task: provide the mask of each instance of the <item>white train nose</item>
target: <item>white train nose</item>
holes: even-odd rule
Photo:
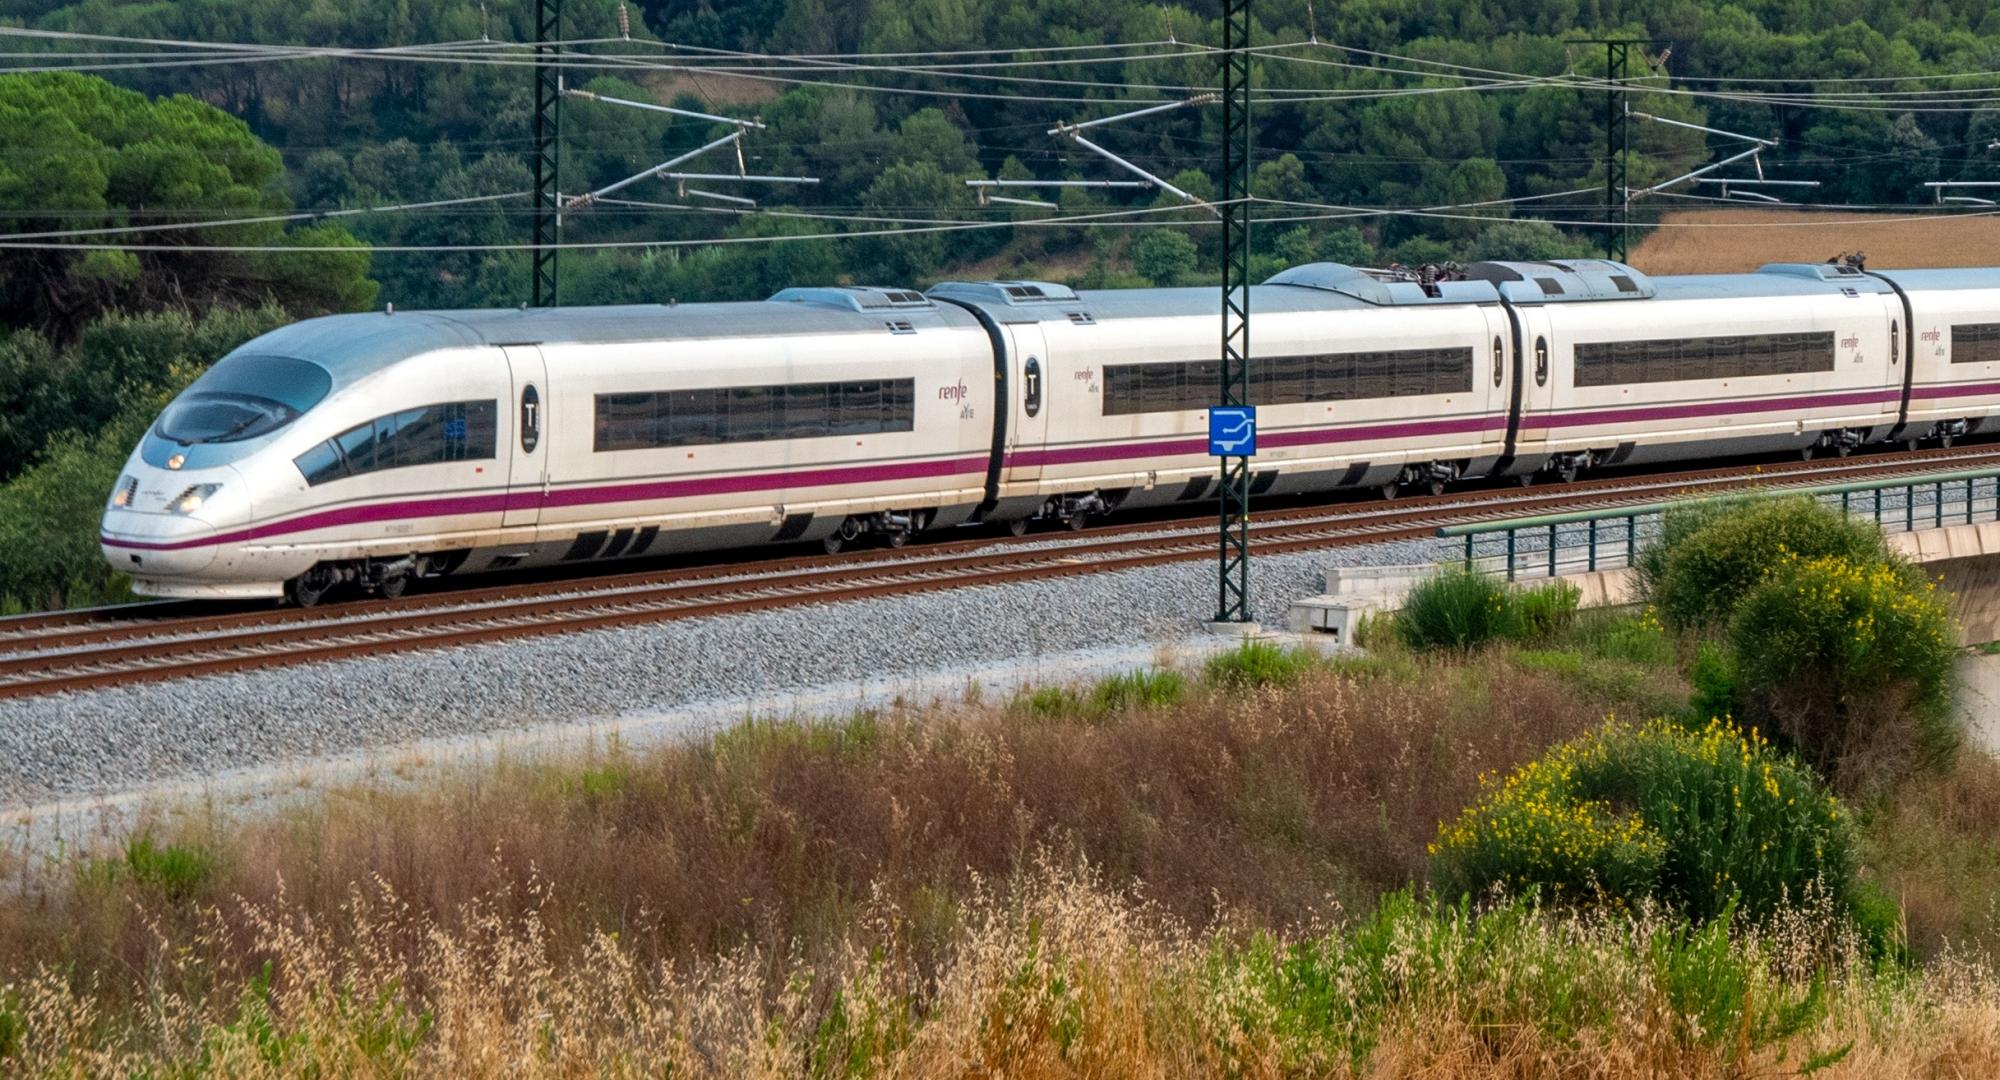
[[[209,566],[216,556],[217,529],[208,523],[183,515],[141,512],[114,508],[106,511],[100,530],[100,546],[111,566],[120,572],[139,577],[170,577],[195,574]]]

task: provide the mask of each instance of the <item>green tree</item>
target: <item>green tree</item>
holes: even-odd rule
[[[1148,229],[1132,246],[1132,259],[1135,271],[1158,285],[1173,285],[1196,270],[1198,253],[1196,245],[1184,233],[1162,228]]]
[[[288,208],[279,153],[253,137],[244,122],[188,97],[153,100],[90,75],[61,73],[0,76],[0,231],[18,233],[167,225],[282,213]],[[353,309],[371,302],[376,288],[367,278],[368,254],[337,226],[323,224],[288,232],[280,222],[120,234],[131,250],[14,250],[0,257],[0,306],[9,322],[43,329],[65,342],[105,311],[252,304],[270,299],[301,315]],[[206,245],[261,247],[275,244],[336,245],[353,249],[303,257],[279,252],[186,250]]]

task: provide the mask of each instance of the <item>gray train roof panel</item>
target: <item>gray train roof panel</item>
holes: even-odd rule
[[[1585,301],[1640,300],[1655,296],[1655,289],[1648,276],[1623,263],[1598,259],[1576,259],[1556,261],[1517,262],[1492,261],[1472,263],[1464,271],[1475,280],[1488,282],[1511,302],[1519,304],[1540,304]]]
[[[1876,272],[1907,289],[1919,291],[1942,291],[1983,289],[2000,290],[2000,268],[1947,268],[1937,269],[1882,270]]]
[[[1381,277],[1364,270],[1338,263],[1322,262],[1290,268],[1268,278],[1264,285],[1310,288],[1347,296],[1372,306],[1396,306],[1483,303],[1492,303],[1499,297],[1493,286],[1485,281],[1442,281],[1434,283],[1435,295],[1429,293],[1417,282]]]
[[[863,310],[832,304],[760,301],[754,302],[521,309],[484,309],[332,315],[287,325],[244,344],[241,351],[309,358],[327,367],[345,384],[403,359],[446,348],[506,345],[610,344],[658,340],[700,340],[747,336],[886,335],[896,331],[889,322],[907,324],[912,329],[978,330],[973,316],[949,305],[899,303],[892,307]]]

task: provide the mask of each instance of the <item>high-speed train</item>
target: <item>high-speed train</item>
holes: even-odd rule
[[[277,597],[310,604],[341,584],[393,596],[414,578],[790,542],[898,544],[919,531],[987,521],[1020,531],[1034,518],[1079,524],[1091,516],[1213,497],[1205,409],[1218,398],[1219,295],[1210,288],[1083,291],[1027,280],[943,283],[927,292],[865,287],[789,288],[762,302],[360,314],[311,319],[256,338],[223,358],[168,406],[131,455],[102,518],[101,549],[141,594],[180,597]],[[1425,488],[1480,476],[1567,479],[1592,466],[1787,450],[1840,453],[1870,442],[1946,440],[1980,429],[2000,408],[2000,269],[1867,272],[1847,265],[1774,264],[1752,274],[1650,278],[1618,262],[1475,263],[1462,281],[1428,282],[1322,262],[1289,269],[1250,289],[1252,398],[1260,407],[1253,493]]]

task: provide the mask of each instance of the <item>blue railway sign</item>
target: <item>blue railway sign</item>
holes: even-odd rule
[[[1256,455],[1256,406],[1217,406],[1209,409],[1209,452],[1212,457],[1247,457]]]

